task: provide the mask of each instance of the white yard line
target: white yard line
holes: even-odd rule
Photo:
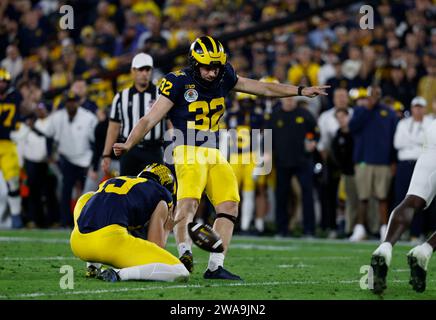
[[[62,260],[81,260],[77,258],[72,256],[66,257],[68,256],[54,256],[52,257],[2,257],[0,260],[7,261],[41,261]]]
[[[0,242],[26,242],[53,243],[60,243],[69,244],[69,239],[55,238],[40,238],[34,237],[36,238],[30,237],[10,237],[0,236]]]

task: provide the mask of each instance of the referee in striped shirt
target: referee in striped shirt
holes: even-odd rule
[[[139,53],[133,58],[131,68],[131,73],[134,83],[132,87],[123,90],[115,95],[110,111],[109,122],[102,159],[102,168],[105,173],[109,175],[112,153],[112,147],[115,142],[122,142],[127,140],[129,134],[140,118],[144,116],[157,98],[157,87],[151,83],[151,78],[153,66],[153,60],[150,55],[143,53]],[[165,120],[161,120],[144,138],[143,141],[134,147],[130,152],[123,155],[120,160],[120,175],[132,175],[136,176],[146,165],[153,163],[163,163],[163,139],[165,127]]]

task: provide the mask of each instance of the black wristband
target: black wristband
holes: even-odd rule
[[[102,155],[103,160],[105,158],[111,158],[111,155]]]
[[[299,86],[298,89],[297,95],[300,96],[302,96],[302,90],[306,87],[302,86]]]

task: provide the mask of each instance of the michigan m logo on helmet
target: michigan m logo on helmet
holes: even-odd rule
[[[207,88],[215,86],[221,82],[223,78],[224,74],[224,67],[227,61],[227,56],[224,49],[223,45],[217,40],[209,36],[203,36],[198,38],[191,44],[189,54],[189,65],[192,70],[194,78],[198,83]],[[199,66],[215,67],[213,66],[219,67],[219,73],[216,79],[212,82],[202,79],[199,70]]]

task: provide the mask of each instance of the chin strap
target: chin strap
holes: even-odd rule
[[[238,219],[234,216],[229,214],[223,213],[219,213],[216,215],[216,219],[221,218],[225,218],[229,220],[234,224],[236,223],[236,219]]]

